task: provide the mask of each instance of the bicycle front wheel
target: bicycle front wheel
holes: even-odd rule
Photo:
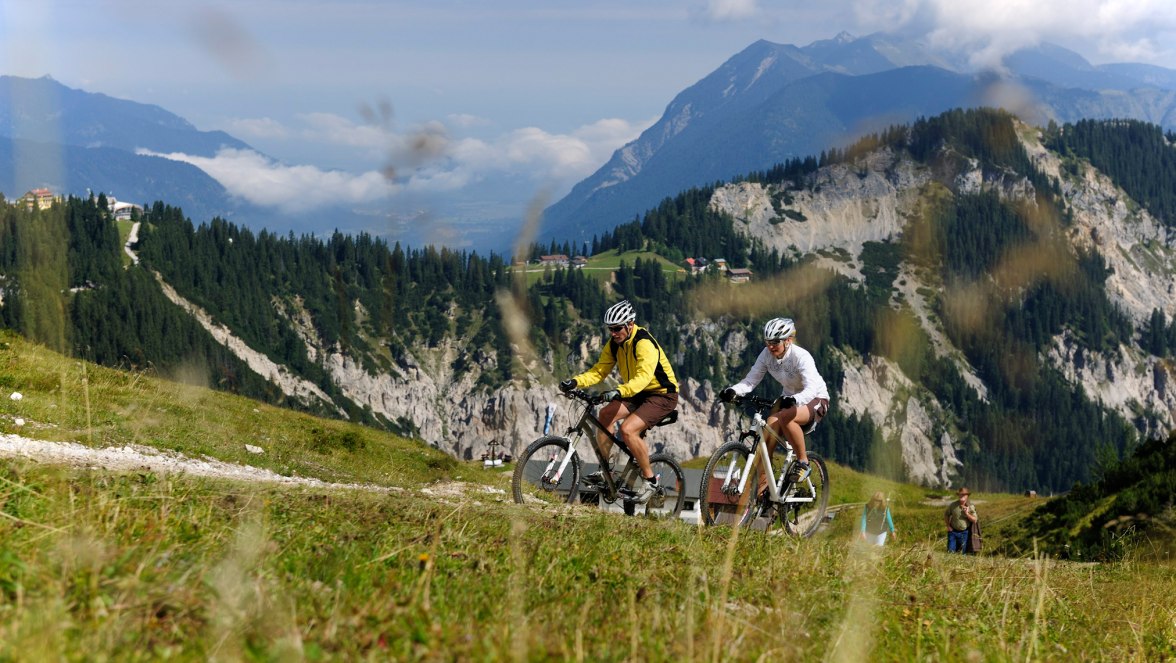
[[[808,459],[811,470],[810,476],[790,489],[790,494],[783,505],[778,505],[777,511],[778,517],[774,524],[781,526],[790,534],[807,538],[816,533],[824,521],[828,505],[830,488],[827,467],[822,457],[814,453],[808,453]]]
[[[513,498],[516,503],[538,502],[553,503],[573,503],[578,495],[580,472],[580,462],[574,448],[566,438],[548,436],[539,439],[529,445],[518,459],[514,471],[512,481]]]
[[[627,501],[623,506],[626,514],[631,515],[642,512],[646,517],[670,519],[679,517],[686,499],[684,472],[676,460],[663,452],[650,456],[650,464],[654,474],[658,478],[660,490],[644,505],[636,505]]]
[[[744,473],[748,470],[748,460],[751,455],[751,448],[738,440],[723,445],[713,453],[705,468],[699,490],[700,508],[701,518],[706,525],[741,523],[756,500],[745,497],[739,492],[739,485]],[[754,477],[748,480],[746,490],[754,491],[759,482]],[[744,505],[739,507],[742,496]]]

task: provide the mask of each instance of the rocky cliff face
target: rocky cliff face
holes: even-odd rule
[[[1171,317],[1176,307],[1176,236],[1093,167],[1084,167],[1078,176],[1063,176],[1059,158],[1036,141],[1026,140],[1024,144],[1030,155],[1041,169],[1060,182],[1064,196],[1073,209],[1075,222],[1069,230],[1069,237],[1075,246],[1093,246],[1105,259],[1112,272],[1107,281],[1107,287],[1113,301],[1135,321],[1146,320],[1157,307]]]
[[[517,456],[531,442],[543,434],[548,406],[556,406],[549,434],[562,435],[575,424],[582,411],[579,402],[561,396],[552,379],[535,380],[527,384],[514,383],[492,391],[476,388],[477,372],[467,372],[459,375],[444,371],[434,376],[422,371],[412,358],[412,367],[398,375],[386,374],[374,375],[346,356],[333,352],[328,355],[328,365],[333,379],[350,399],[390,419],[407,418],[417,426],[421,438],[460,458],[473,459],[488,451],[491,441],[500,442],[502,450]],[[719,418],[714,391],[710,384],[686,379],[679,397],[679,418],[678,423],[650,431],[647,440],[654,449],[666,451],[681,459],[688,459],[710,451],[719,445],[724,430],[713,425]],[[590,358],[593,362],[599,349],[597,345]],[[450,354],[453,348],[441,351]]]
[[[896,157],[890,150],[879,150],[853,162],[820,169],[796,191],[746,182],[719,187],[710,204],[741,221],[746,233],[787,254],[819,254],[818,264],[860,281],[859,257],[863,242],[900,239],[907,220],[917,215],[920,191],[935,178],[928,169]],[[1095,169],[1086,166],[1078,176],[1065,174],[1057,156],[1046,149],[1032,130],[1022,126],[1021,141],[1038,167],[1058,182],[1075,220],[1063,230],[1072,247],[1096,247],[1112,272],[1106,283],[1111,301],[1139,324],[1159,308],[1171,319],[1176,312],[1176,237]],[[956,426],[953,415],[942,408],[932,395],[908,379],[896,365],[879,358],[844,357],[846,375],[837,406],[860,415],[869,414],[882,429],[886,444],[901,444],[903,462],[912,478],[927,485],[947,485],[959,463],[951,430]],[[1176,400],[1171,391],[1173,366],[1134,347],[1122,347],[1114,357],[1083,352],[1065,334],[1040,361],[1051,363],[1092,398],[1118,409],[1145,434],[1162,434],[1176,425]],[[941,331],[939,323],[919,292],[920,281],[917,271],[906,264],[895,286],[903,306],[910,307],[931,339],[937,354],[951,358],[983,399],[986,388]],[[953,191],[967,193],[991,188],[1010,198],[1032,201],[1033,187],[1023,178],[984,172],[974,164],[949,182]],[[826,256],[851,256],[850,261]]]
[[[775,186],[741,183],[719,187],[713,195],[711,205],[743,222],[747,233],[784,252],[807,254],[826,248],[841,248],[853,256],[859,255],[863,242],[884,240],[899,235],[918,201],[920,188],[931,180],[931,173],[907,161],[899,160],[887,149],[869,155],[856,164],[840,164],[819,170],[804,189],[787,191]],[[791,197],[791,202],[778,203],[785,212],[778,212],[773,203],[773,197]]]

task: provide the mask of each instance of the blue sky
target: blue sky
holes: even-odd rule
[[[656,120],[672,98],[757,39],[802,45],[846,31],[856,35],[897,29],[925,36],[938,46],[970,53],[978,65],[996,64],[1007,51],[1045,39],[1077,50],[1093,62],[1134,61],[1176,67],[1176,4],[1168,0],[828,0],[822,3],[757,0],[637,0],[523,1],[239,0],[229,3],[181,0],[10,0],[0,8],[0,73],[24,76],[50,75],[67,86],[161,106],[205,130],[222,129],[254,146],[260,153],[227,152],[212,160],[170,155],[198,164],[235,193],[261,204],[309,207],[340,199],[379,211],[377,218],[408,220],[425,214],[439,224],[523,215],[526,203],[542,191],[551,203]]]

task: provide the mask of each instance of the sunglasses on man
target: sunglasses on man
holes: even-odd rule
[[[607,325],[607,328],[610,333],[616,333],[628,327],[627,322],[626,324],[614,325]]]

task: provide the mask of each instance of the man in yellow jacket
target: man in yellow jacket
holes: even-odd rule
[[[667,357],[649,331],[635,324],[635,310],[630,302],[624,300],[608,308],[604,316],[604,322],[610,337],[595,365],[587,371],[560,383],[560,388],[564,391],[591,386],[605,379],[616,367],[623,382],[616,388],[602,394],[608,402],[597,414],[599,420],[610,432],[617,421],[622,420],[620,436],[632,453],[642,472],[644,483],[627,501],[644,505],[655,492],[658,486],[649,461],[649,450],[640,433],[676,409],[678,398],[678,383]],[[610,436],[598,432],[598,443],[604,456],[608,457],[613,441]],[[587,476],[583,480],[590,484],[603,484],[603,473],[608,467]]]

